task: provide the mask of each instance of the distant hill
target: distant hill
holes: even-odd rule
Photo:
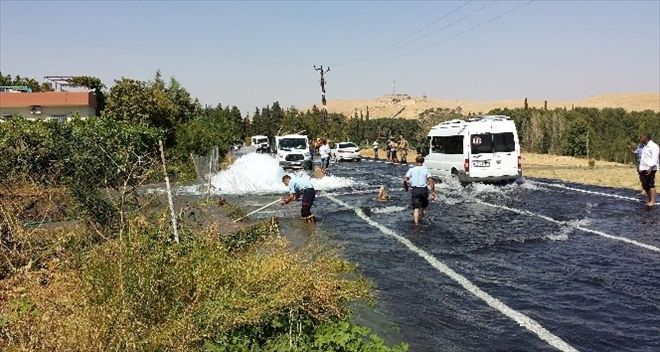
[[[394,95],[387,95],[374,100],[329,100],[327,107],[328,112],[342,113],[352,117],[356,112],[366,114],[367,106],[371,117],[390,117],[394,116],[408,118],[416,118],[425,110],[433,108],[454,108],[461,107],[464,113],[485,113],[496,108],[515,108],[524,106],[524,97],[518,99],[491,101],[447,100],[412,96],[405,94],[398,94]],[[577,100],[567,101],[548,100],[548,109],[561,108],[565,107],[569,109],[573,106],[578,107],[611,108],[622,108],[629,111],[638,111],[647,110],[660,111],[660,93],[616,93],[618,94],[599,95]],[[544,100],[528,100],[528,106],[542,108],[544,104]]]

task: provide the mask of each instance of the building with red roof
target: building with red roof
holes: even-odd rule
[[[95,95],[91,92],[68,92],[64,91],[56,92],[0,92],[0,118],[5,119],[14,116],[22,116],[29,119],[56,119],[61,121],[65,121],[72,116],[76,114],[82,117],[92,117],[96,116],[97,103]]]

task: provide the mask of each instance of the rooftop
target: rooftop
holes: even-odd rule
[[[78,107],[97,107],[96,97],[90,92],[40,92],[30,93],[8,92],[0,92],[0,108],[20,108],[36,106],[47,107],[61,107],[65,106]]]

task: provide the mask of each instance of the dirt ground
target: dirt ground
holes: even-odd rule
[[[341,113],[352,117],[357,110],[366,113],[367,107],[371,117],[390,117],[395,116],[413,119],[418,117],[420,113],[428,109],[439,108],[453,109],[460,107],[463,113],[485,113],[496,108],[523,108],[525,97],[492,101],[477,101],[458,99],[438,99],[404,95],[393,96],[388,95],[375,99],[329,100],[327,107],[328,112]],[[560,108],[582,107],[605,108],[622,108],[628,111],[640,111],[647,110],[660,111],[660,93],[624,93],[597,95],[581,99],[569,100],[559,100],[547,99],[547,105],[549,109]],[[543,108],[545,101],[541,99],[534,99],[530,98],[528,102],[529,107]]]
[[[594,168],[590,168],[587,159],[543,154],[527,153],[523,153],[522,163],[524,176],[552,179],[601,186],[615,187],[619,188],[640,189],[639,180],[634,166],[605,161],[600,161],[596,160]],[[373,157],[373,149],[365,149],[360,153],[365,157]],[[408,152],[408,162],[413,162],[416,156],[416,152]],[[379,149],[379,159],[386,159],[385,151]]]
[[[589,167],[587,159],[582,159],[570,157],[529,153],[523,153],[523,175],[530,177],[548,178],[593,185],[635,189],[641,190],[638,177],[634,165],[629,165],[597,160],[593,168]]]

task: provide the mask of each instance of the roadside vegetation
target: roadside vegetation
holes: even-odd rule
[[[324,114],[316,107],[304,112],[292,107],[284,109],[276,102],[245,116],[234,106],[203,106],[175,79],[164,80],[159,72],[148,82],[123,77],[107,88],[96,77],[72,77],[71,85],[91,89],[99,101],[99,117],[90,119],[75,118],[68,122],[29,121],[22,117],[6,118],[0,126],[0,349],[10,351],[99,350],[144,351],[169,350],[244,351],[406,351],[405,344],[390,346],[366,328],[352,323],[349,303],[373,301],[368,282],[334,251],[317,244],[295,249],[280,235],[276,220],[237,226],[231,220],[242,211],[223,202],[183,199],[175,204],[180,236],[178,244],[171,235],[169,214],[162,194],[144,191],[163,180],[159,141],[163,142],[168,171],[175,182],[189,182],[196,177],[191,155],[204,154],[217,145],[222,157],[232,144],[244,141],[251,135],[305,131],[311,137],[327,137],[334,141],[351,140],[369,149],[375,139],[383,145],[389,137],[405,136],[416,149],[423,150],[428,128],[442,121],[468,117],[460,109],[427,111],[417,120],[375,117],[360,113],[350,117],[337,114]],[[518,127],[524,151],[585,157],[587,137],[592,158],[632,163],[629,145],[644,131],[660,136],[660,114],[653,112],[626,112],[620,109],[521,109],[492,111],[512,116]],[[27,85],[35,91],[49,91],[53,88],[34,79],[0,74],[0,85]]]
[[[174,79],[166,84],[157,75],[153,81],[143,82],[122,79],[109,89],[102,117],[60,123],[12,118],[0,123],[0,335],[0,351],[110,350],[115,351],[405,351],[405,344],[390,346],[367,328],[352,323],[349,305],[374,303],[369,282],[333,250],[317,243],[294,249],[280,233],[276,219],[237,225],[231,221],[243,212],[222,199],[174,198],[180,241],[174,241],[166,199],[161,192],[146,192],[163,180],[159,141],[164,141],[168,170],[180,181],[186,181],[186,170],[192,170],[190,153],[201,153],[216,145],[225,153],[235,137],[243,135],[243,121],[237,107],[200,107]]]

